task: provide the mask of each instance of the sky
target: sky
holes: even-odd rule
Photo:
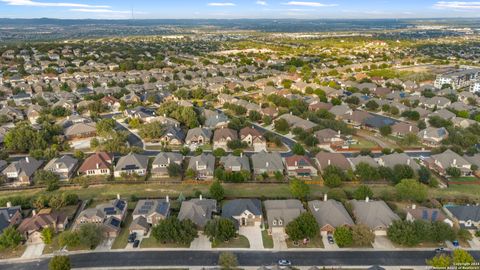
[[[281,0],[98,0],[94,1],[90,0],[0,0],[0,18],[37,18],[46,17],[51,18],[82,19],[86,18],[95,19],[155,19],[238,19],[242,18],[253,19],[259,18],[280,19],[285,18],[308,19],[343,18],[430,18],[453,17],[480,17],[480,0],[470,1],[405,0],[301,0],[297,1]]]

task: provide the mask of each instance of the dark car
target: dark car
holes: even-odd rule
[[[131,233],[128,237],[128,243],[133,243],[136,239],[136,233],[135,232]]]
[[[279,260],[278,261],[278,265],[281,266],[291,266],[292,264],[289,260],[281,259]]]
[[[135,240],[133,244],[133,248],[138,248],[138,247],[140,243],[140,241],[139,240]]]
[[[445,251],[446,250],[442,247],[438,248],[436,248],[435,251],[435,253],[439,254],[440,253],[444,253]]]
[[[334,239],[332,235],[328,235],[327,238],[329,244],[334,244],[335,243]]]

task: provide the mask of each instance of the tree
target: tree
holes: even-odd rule
[[[351,246],[353,243],[353,235],[351,229],[346,226],[340,226],[342,227],[337,227],[335,231],[333,236],[334,236],[335,241],[339,247],[344,247]]]
[[[91,247],[89,248],[93,249],[97,246],[103,241],[104,237],[103,231],[96,225],[94,224],[82,224],[79,229],[78,234],[80,244],[84,246]]]
[[[302,200],[307,198],[310,192],[310,187],[303,181],[297,179],[293,179],[290,183],[290,191],[291,193],[295,198],[302,199]]]
[[[385,137],[391,134],[392,133],[392,129],[391,126],[387,125],[380,127],[379,130],[381,135]]]
[[[71,265],[70,260],[68,256],[54,256],[50,261],[48,266],[49,270],[69,270],[71,269]]]
[[[305,150],[301,144],[297,143],[295,143],[292,148],[292,152],[296,155],[305,155]]]
[[[42,229],[41,233],[41,237],[44,243],[48,245],[49,244],[51,244],[54,233],[54,232],[53,228],[49,227],[46,227]]]
[[[426,261],[427,265],[437,269],[446,269],[452,265],[452,257],[445,254],[441,254],[436,256],[431,259]]]
[[[418,174],[419,180],[420,182],[426,185],[429,185],[430,183],[431,177],[431,173],[425,166],[421,166],[419,170],[418,169]]]
[[[287,121],[284,119],[282,118],[275,121],[274,126],[275,130],[282,133],[285,133],[289,131],[289,125]]]
[[[212,152],[215,157],[218,158],[219,158],[226,155],[226,151],[222,148],[218,148],[216,149]]]
[[[426,186],[418,182],[417,180],[413,179],[405,179],[398,183],[395,187],[398,196],[402,199],[407,200],[411,200],[419,202],[424,202],[427,197],[427,193],[428,191]]]
[[[210,239],[214,243],[223,242],[228,241],[233,238],[236,234],[236,229],[234,223],[230,219],[224,218],[217,218],[208,221],[205,227],[204,232]]]
[[[165,133],[165,131],[163,125],[159,122],[157,121],[146,124],[140,125],[139,128],[139,134],[142,138],[152,140],[156,139],[160,139]]]
[[[252,111],[254,110],[250,111],[248,115],[249,119],[253,122],[256,122],[260,120],[261,118],[262,120],[262,115],[257,111]]]
[[[416,245],[423,239],[417,233],[416,227],[414,222],[400,220],[396,220],[388,227],[387,234],[388,238],[395,243],[402,245],[411,247]]]
[[[191,220],[187,219],[181,221],[177,218],[172,216],[160,221],[157,225],[153,227],[151,233],[154,238],[158,241],[165,243],[175,243],[189,245],[198,234],[195,224]]]
[[[220,201],[224,198],[224,194],[225,192],[223,187],[219,181],[215,181],[210,185],[209,192],[210,196],[214,199],[218,201]]]
[[[378,180],[380,177],[378,170],[374,167],[369,164],[364,162],[360,162],[355,168],[355,173],[361,181],[367,181]]]
[[[80,245],[80,241],[78,232],[70,231],[63,231],[58,237],[58,241],[60,246],[65,246],[69,248],[76,247]]]
[[[352,232],[353,244],[356,246],[369,246],[374,241],[375,237],[375,235],[367,226],[360,224],[361,225],[356,225],[352,226]]]
[[[405,179],[410,179],[414,177],[414,172],[412,168],[408,165],[404,164],[398,164],[394,166],[393,170],[393,174],[395,177],[393,180],[397,183],[402,180]]]
[[[354,192],[353,197],[358,200],[363,200],[367,197],[371,198],[373,196],[373,192],[369,187],[365,185],[360,185]]]
[[[219,256],[218,265],[222,267],[220,268],[226,270],[234,269],[238,266],[238,262],[237,258],[233,253],[229,252],[221,252]]]
[[[448,167],[446,170],[446,172],[449,176],[454,177],[460,177],[461,175],[461,170],[459,168],[455,167]]]
[[[108,119],[102,119],[96,123],[96,126],[97,134],[105,138],[111,137],[110,136],[111,134],[114,129],[116,124],[114,119],[110,118],[111,119],[106,118]]]
[[[303,213],[294,220],[287,224],[285,231],[292,240],[296,241],[301,240],[307,238],[314,238],[319,232],[319,227],[314,216],[310,213],[306,212],[308,213]]]
[[[472,265],[475,261],[475,260],[471,254],[465,250],[459,249],[455,249],[453,252],[453,264],[456,265]]]
[[[378,109],[379,108],[379,104],[375,101],[373,100],[368,101],[365,105],[365,107],[369,110],[374,111]]]
[[[182,167],[176,163],[173,162],[169,164],[167,168],[168,174],[171,177],[179,177],[182,172]]]
[[[4,249],[13,248],[17,247],[21,242],[23,238],[21,234],[13,227],[7,227],[7,228],[3,230],[2,234],[0,234],[0,249]]]
[[[35,184],[43,184],[47,185],[47,191],[52,191],[58,189],[59,178],[60,179],[59,175],[51,171],[41,170],[40,170],[35,173],[34,180]]]
[[[342,184],[342,179],[336,174],[328,174],[323,176],[324,180],[325,187],[326,186],[331,188],[338,187]]]

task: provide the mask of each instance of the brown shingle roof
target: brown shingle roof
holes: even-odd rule
[[[109,169],[113,158],[112,155],[105,152],[98,152],[93,154],[86,159],[85,160],[79,169],[79,172],[83,173],[89,170],[100,169]],[[97,169],[97,165],[98,163],[98,167]]]

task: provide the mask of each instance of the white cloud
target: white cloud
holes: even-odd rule
[[[269,4],[265,1],[256,1],[257,6],[258,5],[266,6]]]
[[[436,8],[445,9],[454,9],[458,10],[469,9],[480,9],[480,2],[476,2],[458,1],[440,1],[432,5]]]
[[[208,6],[223,7],[235,6],[235,4],[230,2],[212,2],[207,4]]]
[[[80,8],[76,8],[74,9],[70,9],[69,11],[75,12],[92,13],[108,13],[125,14],[131,14],[131,11],[121,11],[106,9],[98,9]]]
[[[1,0],[1,1],[13,6],[24,6],[45,7],[62,7],[83,8],[96,8],[105,9],[110,8],[110,6],[104,5],[93,5],[83,4],[73,3],[51,2],[39,2],[28,0]]]
[[[330,7],[337,6],[337,4],[325,4],[318,2],[313,2],[295,1],[289,1],[291,2],[284,3],[284,5],[295,6],[300,6],[317,7]]]

